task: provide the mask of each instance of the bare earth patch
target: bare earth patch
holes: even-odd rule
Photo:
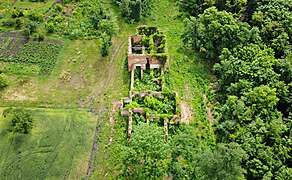
[[[17,92],[19,91],[11,90],[13,91],[6,93],[10,95],[5,97],[8,99],[6,100],[11,101],[35,101],[35,98],[32,98],[25,95],[27,93],[21,92]]]
[[[190,108],[185,102],[181,101],[180,105],[181,111],[181,116],[182,114],[181,121],[181,122],[187,124],[187,126],[190,122],[193,116],[193,111],[190,110]]]

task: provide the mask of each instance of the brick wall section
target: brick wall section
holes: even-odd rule
[[[132,55],[128,55],[128,71],[131,71],[135,66],[133,65],[140,66],[144,66],[142,65],[146,66],[147,62],[147,60],[148,56],[145,54],[130,54]]]

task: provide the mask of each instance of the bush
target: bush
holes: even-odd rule
[[[28,111],[21,108],[17,108],[13,109],[14,108],[8,108],[10,109],[5,109],[3,112],[3,116],[10,121],[11,130],[14,132],[22,133],[27,134],[29,133],[33,126],[33,119],[31,115]]]
[[[55,10],[56,10],[60,12],[62,11],[63,7],[61,4],[56,4],[55,6]]]
[[[13,10],[12,13],[11,17],[14,18],[16,18],[24,16],[23,12],[20,10]]]
[[[73,29],[71,33],[69,35],[69,39],[70,39],[72,40],[77,39],[83,36],[84,35],[82,31],[83,30],[77,29]]]
[[[144,17],[148,16],[152,7],[153,0],[146,0],[140,1],[142,0],[123,0],[115,2],[120,5],[122,16],[126,17],[129,22],[138,21],[139,21]]]
[[[42,22],[44,17],[43,15],[35,11],[30,11],[28,15],[28,16],[31,21],[35,21]]]
[[[31,33],[29,28],[25,28],[23,32],[24,36],[27,38],[29,38]]]
[[[40,33],[38,35],[38,41],[43,41],[44,39],[44,34]]]
[[[112,43],[111,41],[111,37],[108,35],[104,33],[103,32],[101,39],[102,37],[101,52],[102,57],[104,57],[108,56],[109,52],[109,47],[110,47]]]
[[[20,28],[18,27],[20,27],[22,23],[21,19],[17,18],[15,20],[16,27]]]
[[[37,33],[33,35],[33,40],[42,41],[44,40],[44,34],[40,33]]]
[[[24,33],[27,35],[32,35],[35,31],[36,33],[36,22],[31,21],[27,23],[25,27],[26,29],[23,31],[27,31]],[[27,28],[29,30],[26,30]]]
[[[0,88],[2,88],[9,85],[7,84],[9,83],[8,80],[7,76],[5,74],[1,73],[0,74]]]
[[[12,19],[7,19],[2,21],[2,25],[7,27],[11,27],[15,25],[15,21]]]
[[[53,23],[51,22],[46,24],[46,29],[48,33],[53,33],[55,31],[55,27]]]

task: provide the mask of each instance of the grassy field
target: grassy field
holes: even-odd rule
[[[75,179],[80,179],[86,175],[87,168],[91,150],[95,127],[97,117],[89,113],[81,111],[48,110],[40,109],[29,109],[31,112],[35,120],[35,124],[30,134],[19,134],[7,131],[8,123],[5,121],[2,116],[3,107],[0,111],[1,115],[0,120],[0,179],[62,179],[66,178]]]

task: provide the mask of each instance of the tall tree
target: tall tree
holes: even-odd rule
[[[207,58],[211,61],[216,61],[221,52],[223,48],[233,48],[239,44],[251,42],[257,42],[260,40],[257,28],[251,30],[250,26],[246,23],[240,22],[234,18],[232,14],[225,11],[219,11],[214,7],[206,9],[198,18],[191,18],[187,23],[187,27],[185,33],[183,34],[184,42],[191,45],[196,49],[205,54]]]
[[[274,1],[266,0],[257,0],[256,7],[252,15],[251,24],[259,27],[260,29],[261,35],[265,44],[274,49],[277,58],[282,58],[286,56],[292,48],[291,46],[292,38],[291,40],[292,32],[292,22],[291,24],[292,18],[292,0],[272,0]],[[252,8],[254,7],[249,7]]]
[[[14,132],[22,133],[27,134],[29,133],[33,126],[33,118],[30,113],[30,112],[21,108],[8,108],[3,111],[3,115],[6,119],[10,121],[11,130]]]
[[[192,16],[197,17],[198,15],[203,13],[205,9],[209,8],[210,7],[215,4],[215,0],[180,0],[178,1],[178,5],[179,7],[181,12],[186,13],[187,13]]]
[[[278,110],[279,110],[283,113],[284,117],[288,117],[289,113],[292,112],[292,53],[291,53],[284,59],[279,59],[275,67],[275,72],[279,74],[280,76],[280,80],[284,82],[286,85],[288,90],[286,94],[283,95],[283,98],[281,98],[277,106]]]
[[[202,153],[207,147],[201,143],[203,142],[203,141],[197,137],[195,135],[190,127],[186,127],[186,129],[182,132],[181,132],[177,135],[175,135],[171,141],[171,154],[172,160],[169,166],[169,171],[174,179],[194,179],[195,177],[195,171],[194,167],[196,155]]]
[[[228,144],[218,144],[216,148],[213,152],[211,151],[206,151],[197,158],[197,164],[195,164],[196,175],[197,173],[196,179],[213,180],[227,180],[242,179],[244,176],[245,170],[241,168],[241,162],[247,158],[245,151],[236,143],[232,143]]]
[[[278,170],[281,167],[289,165],[288,160],[291,155],[291,150],[290,146],[291,137],[287,136],[288,131],[286,131],[288,123],[282,120],[282,116],[280,112],[275,109],[276,105],[279,100],[276,95],[276,89],[263,85],[249,90],[246,92],[239,98],[235,96],[229,96],[225,104],[222,106],[219,119],[215,126],[219,142],[230,142],[235,141],[245,150],[249,157],[244,163],[244,166],[247,171],[247,178],[251,179],[272,178]]]
[[[240,45],[235,48],[231,50],[223,49],[221,56],[219,58],[221,62],[214,65],[214,72],[218,78],[219,86],[223,91],[225,95],[235,95],[239,96],[241,92],[245,92],[246,88],[248,90],[249,88],[267,84],[271,85],[271,87],[275,87],[279,82],[279,75],[275,72],[273,68],[276,64],[277,61],[274,57],[274,53],[272,49],[267,47],[254,44],[247,45]]]
[[[150,14],[153,2],[153,0],[119,0],[114,2],[116,3],[120,6],[122,15],[123,16],[127,19],[128,22],[132,22],[136,21],[137,22],[146,17]]]

